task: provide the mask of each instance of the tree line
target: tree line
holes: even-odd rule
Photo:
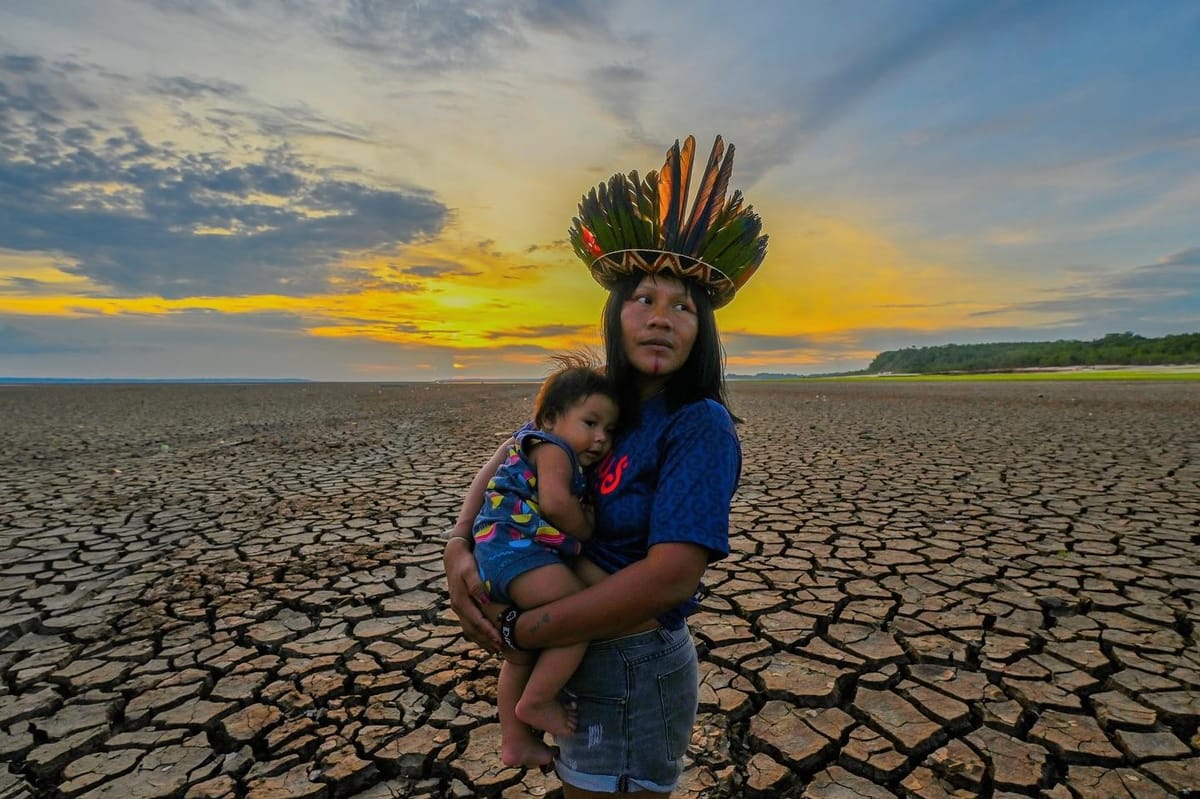
[[[1200,363],[1200,333],[1169,335],[1158,338],[1148,338],[1129,332],[1108,334],[1092,341],[1064,340],[1041,342],[1018,342],[975,344],[951,344],[886,351],[877,355],[866,369],[867,373],[933,373],[975,371],[1000,371],[1025,368],[1103,365],[1155,365]]]

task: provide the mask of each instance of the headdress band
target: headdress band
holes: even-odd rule
[[[737,288],[729,277],[711,265],[690,256],[658,250],[628,249],[606,253],[595,259],[589,266],[593,278],[605,288],[611,288],[622,278],[636,270],[653,275],[665,271],[684,279],[694,280],[708,290],[715,307],[720,307],[732,300]]]

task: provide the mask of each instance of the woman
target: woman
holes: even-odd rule
[[[503,644],[529,650],[589,641],[586,657],[567,687],[577,702],[579,725],[576,734],[558,737],[557,769],[567,799],[620,793],[651,798],[671,793],[677,783],[696,716],[698,691],[698,658],[685,622],[707,564],[728,554],[728,512],[741,465],[740,449],[724,393],[722,353],[713,310],[728,302],[763,260],[766,240],[758,218],[736,192],[727,203],[725,193],[733,156],[732,145],[722,163],[723,142],[717,137],[690,216],[684,217],[694,141],[690,136],[681,150],[677,141],[660,173],[617,175],[584,198],[570,235],[577,251],[609,294],[602,321],[608,370],[621,395],[622,428],[595,478],[595,533],[585,547],[578,571],[587,589],[524,613],[486,601],[473,556],[470,529],[486,484],[502,459],[507,443],[477,474],[443,555],[452,605],[470,639],[498,652]]]

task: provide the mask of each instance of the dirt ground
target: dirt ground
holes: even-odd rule
[[[1200,385],[1192,383],[1047,383],[733,383],[745,464],[732,515],[733,553],[706,573],[702,610],[690,622],[701,656],[701,709],[679,797],[1029,797],[1090,799],[1179,797],[1200,790]],[[493,699],[497,661],[461,640],[445,600],[439,543],[477,466],[527,415],[536,384],[388,384],[158,385],[0,386],[0,797],[510,797],[561,794],[553,773],[502,767]]]

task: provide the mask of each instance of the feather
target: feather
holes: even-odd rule
[[[661,246],[661,229],[656,207],[658,194],[658,174],[657,170],[651,170],[644,178],[639,194],[638,205],[650,224],[650,233],[643,243],[644,248],[656,248]]]
[[[752,208],[747,208],[746,212],[738,217],[729,227],[733,235],[726,241],[715,241],[711,250],[713,260],[709,262],[716,266],[728,275],[733,267],[738,267],[751,261],[761,232],[761,218],[752,212]]]
[[[724,199],[724,186],[717,191],[720,173],[725,173],[727,183],[728,173],[721,163],[724,147],[723,139],[718,135],[715,140],[706,166],[699,183],[695,200],[686,227],[681,235],[682,252],[687,253],[695,252],[695,248],[703,239],[713,215],[714,208],[718,208]],[[732,146],[729,160],[729,172],[732,165]]]
[[[703,230],[711,229],[715,224],[726,204],[726,193],[732,171],[735,148],[731,143],[727,150],[712,191],[713,200],[710,204],[707,220],[703,221]],[[694,245],[698,248],[705,234],[701,233]],[[737,204],[740,208],[740,199]]]
[[[742,196],[740,190],[735,190],[727,202],[716,210],[715,218],[705,235],[704,239],[697,251],[703,253],[709,253],[713,242],[738,216],[741,212]]]
[[[568,238],[577,257],[586,262],[590,262],[591,258],[583,240],[582,231],[585,226],[578,216],[572,219],[572,226],[568,232]]]
[[[671,243],[670,250],[678,252],[687,252],[679,249],[683,239],[690,185],[695,149],[695,137],[689,134],[685,140],[679,159],[680,172],[674,200],[676,209],[675,216],[677,223],[675,230],[676,237]]]
[[[663,167],[659,174],[657,198],[657,208],[660,232],[660,247],[665,250],[672,250],[678,233],[679,220],[676,214],[677,205],[675,199],[681,177],[680,168],[680,147],[677,139],[673,146],[668,150]]]
[[[613,219],[608,213],[608,184],[599,184],[596,188],[596,202],[595,206],[596,226],[593,230],[596,236],[596,244],[600,245],[600,251],[611,252],[615,250],[620,250],[620,230],[613,227]]]
[[[589,225],[595,236],[597,244],[604,253],[610,252],[621,249],[611,227],[611,222],[605,210],[607,198],[607,188],[605,183],[601,183],[588,195],[589,207],[592,224]]]
[[[610,217],[612,217],[615,229],[619,230],[621,249],[629,249],[636,245],[637,240],[629,195],[627,179],[624,174],[618,173],[610,177],[609,190]]]
[[[750,264],[738,277],[736,284],[739,288],[746,283],[764,261],[767,252],[768,236],[763,235],[758,238],[755,246],[753,259]]]
[[[630,211],[634,229],[634,247],[644,247],[646,242],[652,241],[654,229],[652,220],[653,208],[651,203],[647,202],[644,193],[644,188],[636,170],[629,172],[627,191]]]

